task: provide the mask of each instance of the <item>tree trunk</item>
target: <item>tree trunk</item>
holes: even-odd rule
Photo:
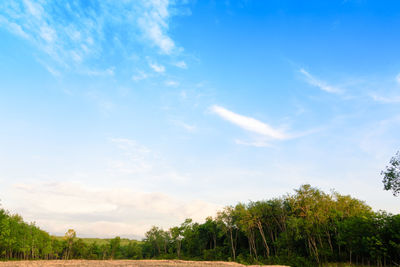
[[[329,231],[326,232],[328,237],[328,241],[330,248],[330,249],[333,254],[333,248],[330,235]]]
[[[177,254],[179,260],[180,257],[181,243],[181,242],[178,238],[177,247]]]
[[[258,260],[258,257],[256,247],[254,233],[252,229],[250,229],[250,241],[253,251],[255,259]]]
[[[216,247],[216,235],[214,232],[213,236],[214,244],[214,250]]]
[[[261,236],[263,240],[264,245],[266,250],[267,256],[268,259],[270,255],[270,250],[265,237],[263,230],[262,225],[260,221],[257,221],[257,225]]]
[[[349,253],[350,261],[350,266],[352,263],[352,252],[351,248]]]
[[[233,258],[234,261],[236,261],[236,257],[235,248],[233,240],[232,228],[229,228],[231,242],[231,246]]]

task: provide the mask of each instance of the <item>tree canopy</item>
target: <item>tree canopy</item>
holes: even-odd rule
[[[397,196],[400,192],[400,151],[398,151],[395,156],[392,157],[390,161],[388,166],[386,166],[385,170],[381,172],[381,175],[383,175],[383,179],[384,189],[387,190],[391,190],[394,196]]]

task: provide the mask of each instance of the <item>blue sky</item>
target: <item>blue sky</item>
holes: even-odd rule
[[[151,225],[160,225],[165,228],[178,224],[190,216],[199,222],[223,206],[243,201],[265,199],[280,196],[307,182],[326,191],[332,189],[364,200],[374,208],[399,213],[398,199],[382,189],[380,172],[400,147],[400,56],[399,51],[400,4],[395,1],[306,1],[177,1],[168,0],[136,1],[71,1],[23,0],[0,3],[0,158],[1,204],[12,212],[17,212],[53,234],[62,234],[69,228],[74,228],[80,236],[115,236],[141,237]]]

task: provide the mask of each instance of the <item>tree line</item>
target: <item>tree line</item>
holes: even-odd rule
[[[167,258],[178,258],[202,260],[231,260],[245,263],[286,264],[292,266],[313,266],[324,265],[329,262],[347,262],[353,264],[357,264],[377,266],[400,266],[400,215],[393,215],[382,211],[374,213],[371,208],[362,201],[334,192],[328,194],[308,185],[303,185],[293,194],[274,199],[247,203],[240,203],[235,206],[230,206],[219,212],[215,218],[208,217],[203,224],[194,223],[189,219],[180,225],[165,231],[157,227],[151,228],[146,234],[143,245],[143,252],[146,257]]]
[[[217,213],[215,217],[208,217],[203,224],[187,219],[178,226],[166,230],[153,226],[146,234],[142,241],[131,240],[123,243],[119,237],[102,242],[88,242],[83,239],[76,238],[76,233],[70,228],[63,238],[53,237],[33,224],[26,224],[19,215],[12,215],[4,210],[0,210],[0,259],[140,259],[144,258],[236,261],[242,263],[286,264],[292,266],[323,266],[330,262],[355,264],[371,266],[400,266],[400,215],[393,215],[383,211],[375,212],[362,201],[336,192],[326,193],[309,185],[303,185],[293,193],[277,198],[228,206]]]
[[[138,259],[143,258],[139,241],[130,240],[121,247],[121,238],[119,237],[101,242],[88,242],[84,239],[76,238],[76,233],[73,229],[69,229],[63,237],[52,236],[38,227],[33,223],[29,224],[23,221],[22,217],[18,215],[12,215],[4,209],[0,209],[0,260],[39,260],[62,259],[66,260],[71,259],[111,259],[115,258],[134,259]]]

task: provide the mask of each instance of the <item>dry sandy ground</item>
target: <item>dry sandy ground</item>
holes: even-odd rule
[[[240,264],[231,262],[205,261],[192,261],[170,260],[105,260],[101,261],[93,260],[71,260],[67,261],[61,260],[51,260],[47,261],[22,261],[4,262],[0,262],[0,267],[6,266],[25,267],[30,267],[45,266],[47,267],[54,266],[58,267],[63,266],[73,267],[84,266],[88,266],[93,267],[97,266],[101,267],[116,266],[129,267],[127,266],[142,267],[164,267],[175,266],[182,267],[186,266],[195,267],[207,267],[211,266],[222,267],[241,267],[245,266]],[[274,265],[274,267],[288,267],[286,266],[282,266]],[[251,265],[253,267],[262,265]],[[263,265],[265,267],[268,265]]]

